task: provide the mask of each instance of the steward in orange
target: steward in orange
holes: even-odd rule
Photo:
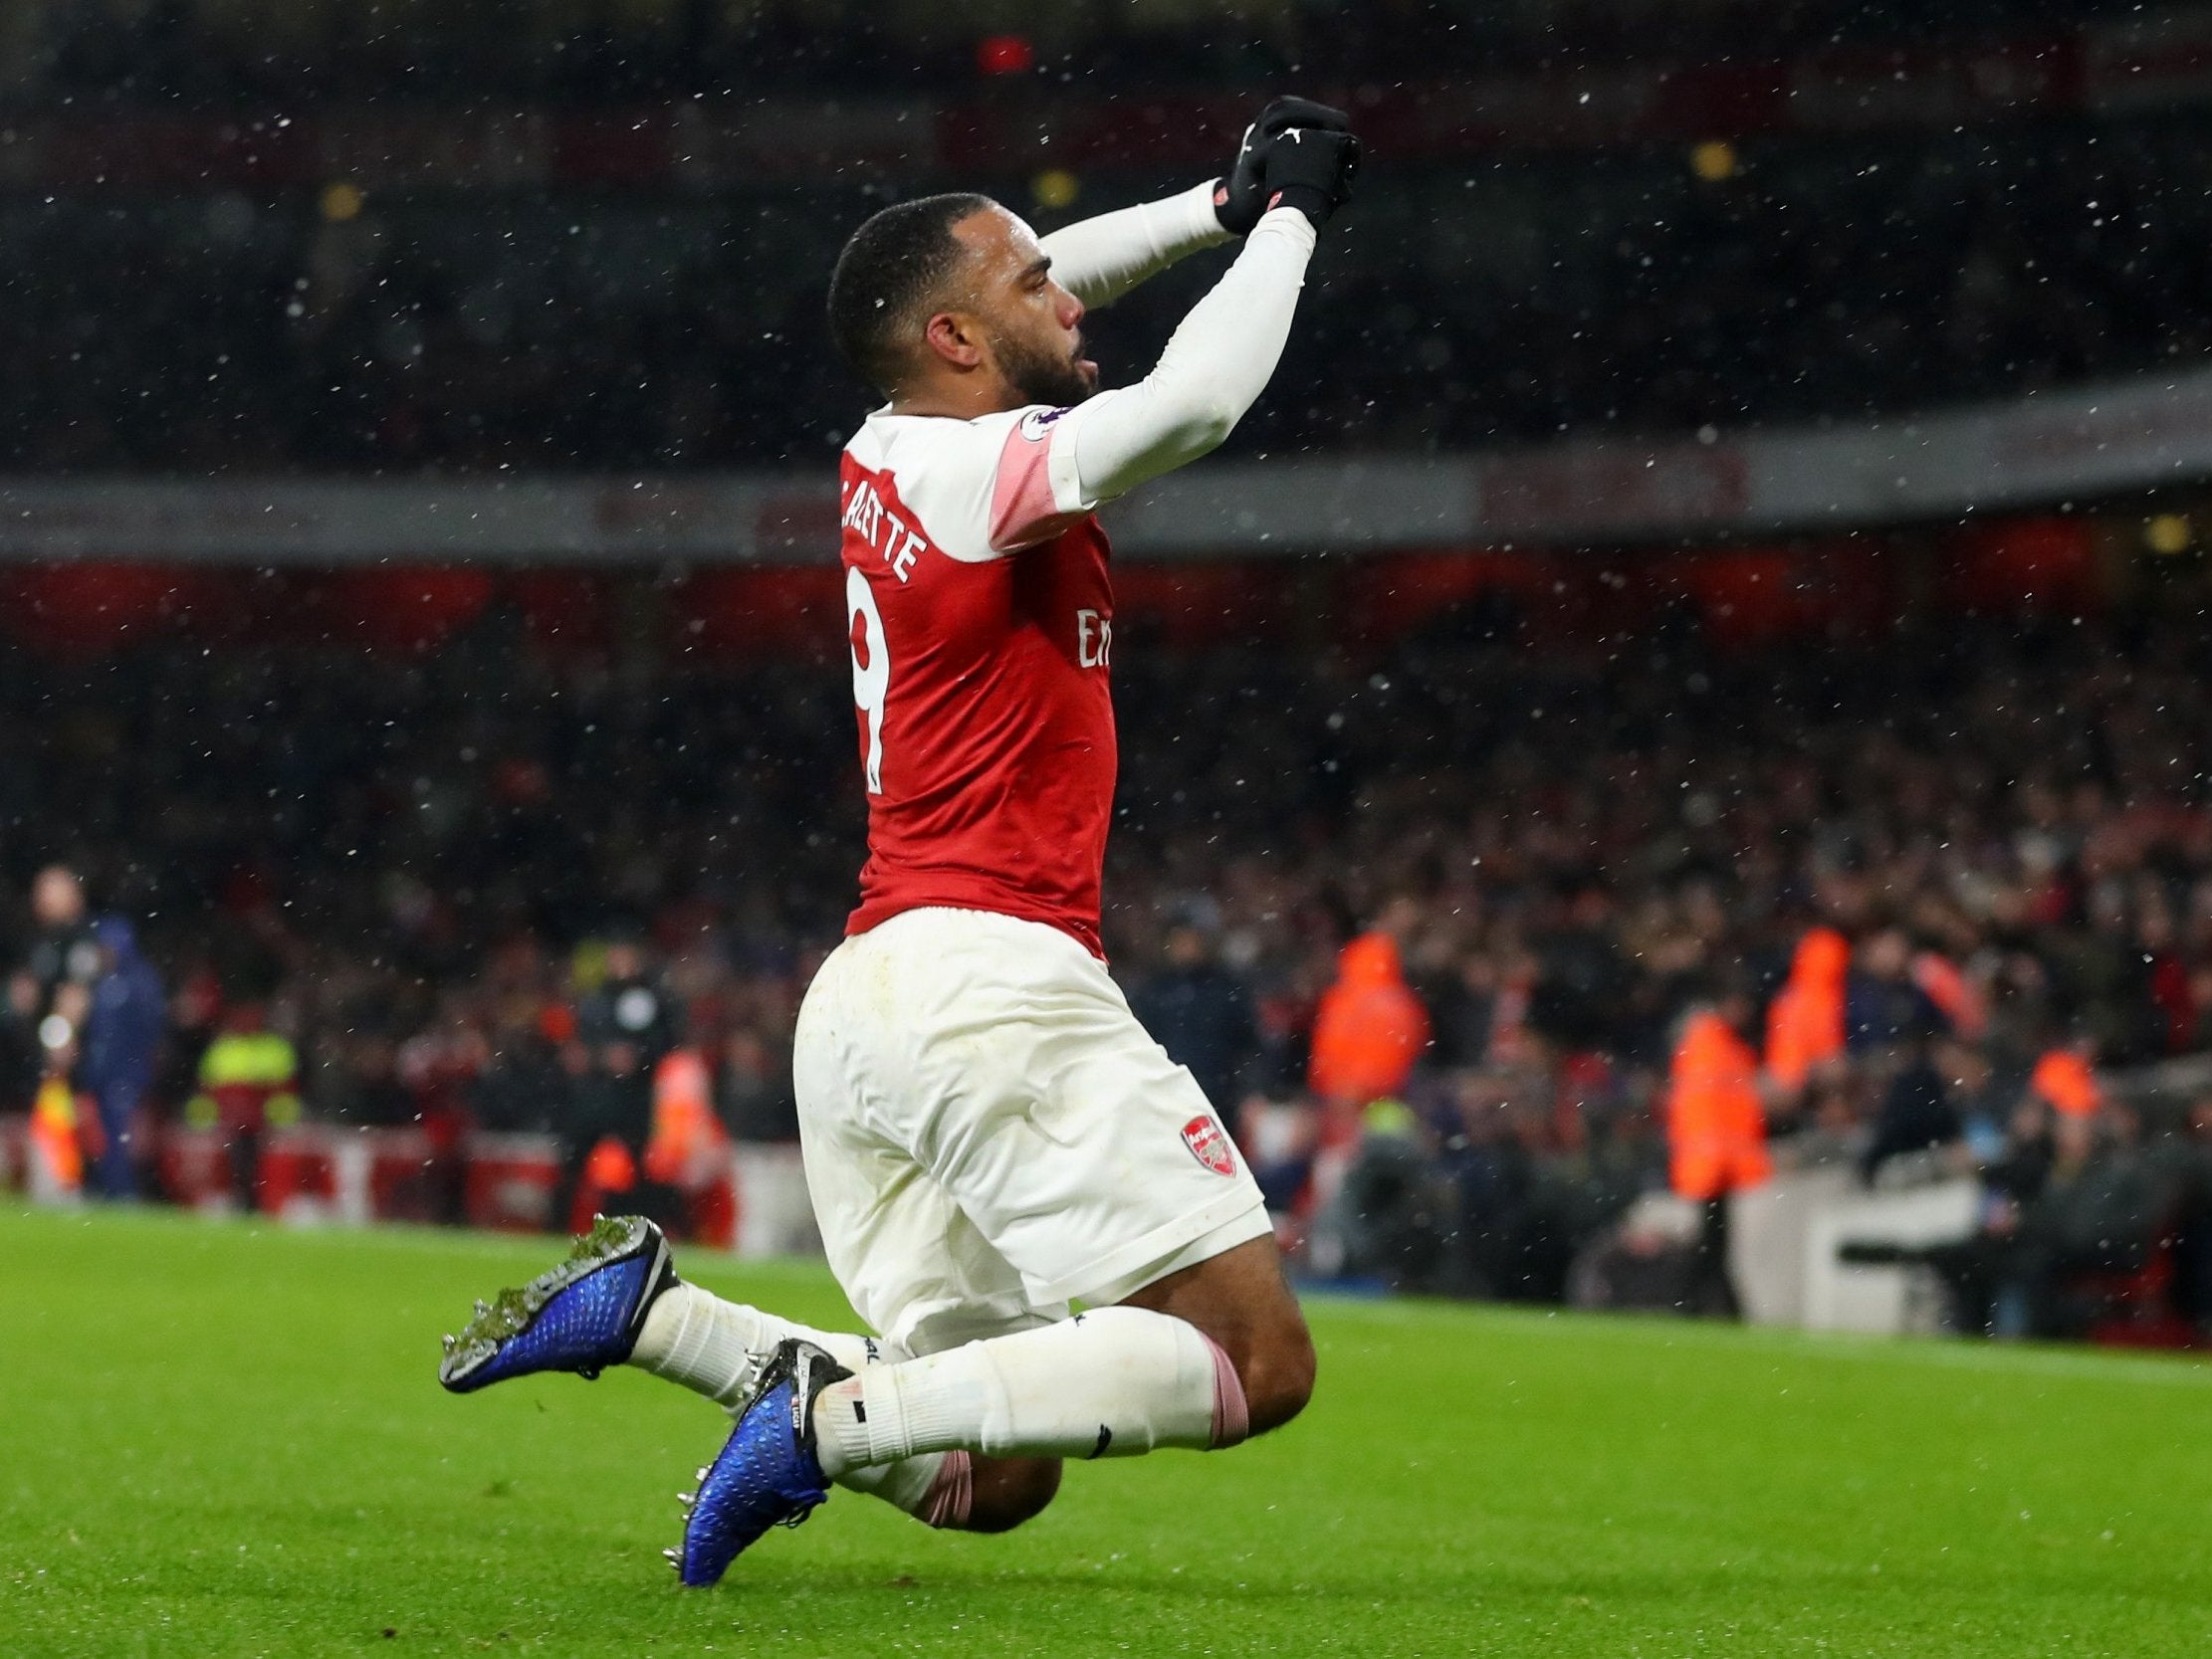
[[[1772,1173],[1756,1055],[1742,1034],[1751,1017],[1750,999],[1739,990],[1731,990],[1709,1006],[1693,1008],[1686,1017],[1671,1063],[1666,1105],[1670,1183],[1677,1194],[1704,1206],[1696,1259],[1687,1299],[1692,1310],[1707,1309],[1738,1318],[1741,1309],[1727,1266],[1728,1200],[1732,1193],[1763,1183]]]
[[[730,1140],[713,1108],[711,1074],[705,1057],[697,1047],[686,1045],[671,1049],[653,1070],[653,1125],[643,1159],[647,1177],[680,1189],[698,1184],[703,1170]]]
[[[733,1246],[736,1215],[729,1182],[731,1138],[715,1108],[712,1070],[705,1049],[688,1043],[668,1051],[653,1071],[653,1128],[644,1152],[643,1167],[646,1178],[682,1196],[689,1237],[724,1248]]]
[[[1793,1094],[1803,1090],[1814,1071],[1843,1057],[1847,1035],[1847,981],[1852,949],[1843,933],[1823,926],[1809,931],[1799,940],[1787,981],[1770,1006],[1766,1026],[1766,1068],[1776,1086]]]
[[[1312,1035],[1308,1079],[1310,1090],[1328,1106],[1355,1109],[1401,1093],[1419,1057],[1429,1044],[1432,1029],[1425,1007],[1404,979],[1398,945],[1390,934],[1377,930],[1354,938],[1339,953],[1337,979],[1321,994]]]
[[[2087,1056],[2079,1048],[2061,1047],[2046,1051],[2036,1062],[2030,1077],[2030,1090],[2060,1113],[2075,1118],[2095,1117],[2103,1104],[2102,1094]]]

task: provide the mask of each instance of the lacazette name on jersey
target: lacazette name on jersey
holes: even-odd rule
[[[909,582],[916,559],[931,548],[925,536],[883,501],[868,478],[853,479],[846,492],[841,526],[858,534],[883,555],[884,560],[900,582]]]

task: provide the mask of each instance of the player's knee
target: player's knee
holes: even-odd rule
[[[1284,1425],[1302,1412],[1313,1391],[1317,1362],[1311,1337],[1301,1319],[1271,1330],[1248,1349],[1238,1370],[1245,1395],[1249,1432],[1256,1434]]]
[[[1002,1533],[1026,1523],[1044,1510],[1057,1494],[1061,1478],[1061,1464],[1057,1459],[978,1459],[972,1505],[963,1530],[981,1533]]]

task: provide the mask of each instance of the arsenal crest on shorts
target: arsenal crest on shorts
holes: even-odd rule
[[[1234,1171],[1234,1154],[1229,1139],[1219,1124],[1210,1115],[1201,1115],[1190,1120],[1182,1129],[1182,1139],[1193,1154],[1203,1165],[1219,1175],[1230,1176]]]

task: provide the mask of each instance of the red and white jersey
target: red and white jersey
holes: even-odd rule
[[[1113,611],[1107,539],[1080,489],[1055,409],[1034,406],[975,420],[875,413],[847,445],[841,463],[842,549],[862,770],[869,804],[869,852],[847,935],[863,933],[902,911],[955,906],[1052,925],[1099,955],[1100,881],[1116,773],[1116,737],[1109,683]]]

